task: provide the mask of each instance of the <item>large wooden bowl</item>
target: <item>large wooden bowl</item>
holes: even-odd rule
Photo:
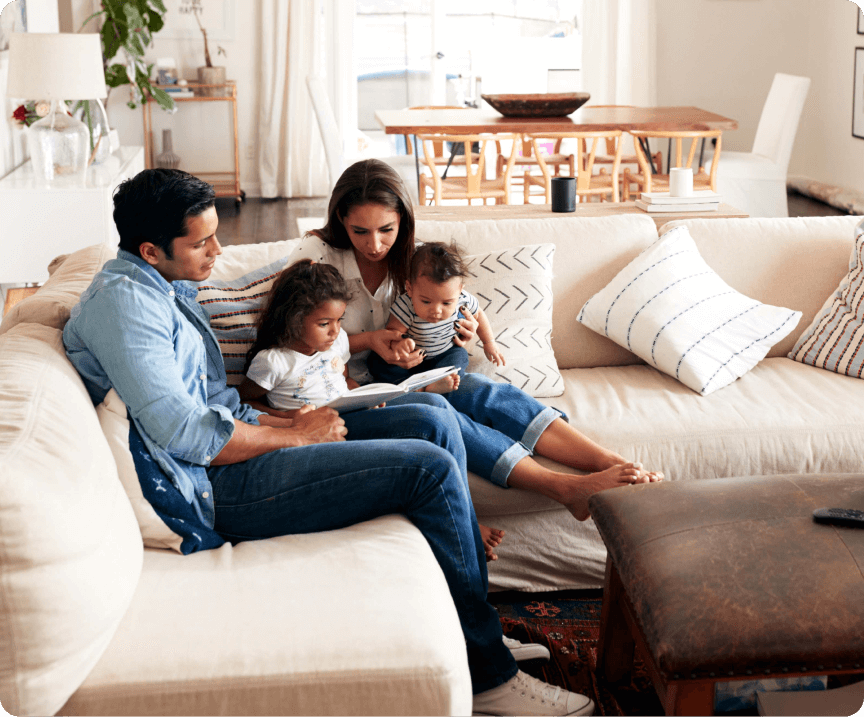
[[[590,99],[590,93],[584,92],[572,93],[514,94],[481,94],[482,98],[497,111],[506,117],[557,117],[569,115],[575,111]]]

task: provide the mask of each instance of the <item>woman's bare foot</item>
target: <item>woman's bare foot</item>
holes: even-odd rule
[[[427,386],[423,389],[424,391],[442,394],[448,393],[458,389],[460,382],[460,377],[458,372],[455,372],[434,383]]]
[[[478,524],[484,547],[487,562],[497,560],[498,558],[494,551],[500,544],[505,534],[505,531],[488,527],[482,524]]]
[[[639,482],[649,482],[645,473],[633,463],[622,463],[602,471],[581,476],[566,475],[566,486],[557,500],[565,506],[579,521],[587,520],[590,516],[588,505],[588,499],[595,493],[604,490],[633,484]]]

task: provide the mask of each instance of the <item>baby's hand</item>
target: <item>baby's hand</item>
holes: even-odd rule
[[[409,337],[406,336],[399,341],[391,342],[391,349],[395,351],[399,351],[401,350],[409,354],[414,351],[415,347],[415,342]]]
[[[495,365],[500,367],[506,365],[506,362],[503,355],[498,348],[496,343],[494,341],[484,344],[484,353],[488,360],[494,363]]]

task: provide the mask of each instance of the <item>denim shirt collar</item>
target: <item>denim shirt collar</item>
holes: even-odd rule
[[[161,290],[167,295],[174,295],[194,301],[198,293],[197,287],[191,282],[180,280],[169,282],[151,265],[142,258],[123,249],[118,249],[117,258],[134,264],[150,282],[143,282]],[[140,280],[144,277],[136,277]]]

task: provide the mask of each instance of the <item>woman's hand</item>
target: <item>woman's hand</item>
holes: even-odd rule
[[[479,323],[475,316],[466,308],[463,306],[461,310],[465,317],[456,321],[455,325],[457,332],[453,339],[453,343],[457,346],[464,347],[473,339],[476,333]]]
[[[408,369],[412,368],[422,362],[423,356],[420,351],[415,348],[413,340],[409,339],[404,340],[400,331],[389,329],[383,329],[373,332],[367,332],[370,343],[370,348],[388,363]]]

